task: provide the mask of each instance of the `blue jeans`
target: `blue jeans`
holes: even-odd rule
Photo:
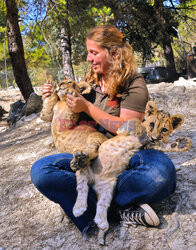
[[[174,192],[176,185],[176,175],[175,168],[171,160],[162,152],[151,149],[147,150],[142,150],[134,154],[130,161],[129,168],[122,173],[118,178],[115,194],[112,203],[118,206],[125,206],[133,204],[153,203],[157,203],[164,199]],[[90,186],[88,198],[88,209],[82,216],[75,218],[72,212],[73,207],[75,203],[77,194],[76,187],[76,180],[75,173],[70,168],[70,162],[72,159],[72,154],[62,153],[45,157],[34,163],[31,170],[31,178],[33,183],[39,191],[49,199],[59,204],[81,232],[85,231],[93,220],[95,215],[97,199],[94,189]]]

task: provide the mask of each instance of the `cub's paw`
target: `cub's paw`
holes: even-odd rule
[[[108,225],[107,219],[104,218],[104,215],[103,217],[99,215],[96,215],[94,219],[94,221],[100,229],[104,230],[105,232],[109,227],[109,223]]]
[[[89,155],[87,153],[80,151],[75,151],[73,154],[73,158],[70,164],[71,169],[74,171],[76,171],[82,168],[86,168],[84,167],[88,166]]]
[[[190,138],[186,137],[187,138],[181,138],[181,137],[177,139],[176,142],[172,143],[171,146],[172,148],[176,148],[178,151],[182,151],[181,152],[190,150],[192,144],[192,140],[191,142]]]
[[[78,217],[82,215],[87,209],[87,204],[82,204],[79,202],[78,202],[74,205],[73,210],[73,215],[76,217]]]
[[[77,95],[78,95],[76,90],[72,88],[67,88],[63,91],[65,91],[65,94],[69,94],[75,97],[77,97]]]

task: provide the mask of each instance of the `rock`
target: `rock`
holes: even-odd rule
[[[7,117],[7,122],[9,126],[10,127],[14,125],[22,116],[24,111],[25,103],[20,100],[10,105],[10,109],[8,119]]]
[[[42,97],[33,92],[30,96],[26,103],[25,103],[20,100],[10,105],[10,110],[9,115],[7,119],[7,122],[10,128],[12,126],[24,116],[26,117],[36,113],[40,112],[42,108],[42,102],[43,104]],[[27,118],[26,118],[27,121],[29,119]],[[25,118],[24,120],[22,121],[25,121]],[[31,118],[30,119],[31,121]]]
[[[8,113],[1,105],[0,108],[0,119],[4,114]]]
[[[42,106],[43,100],[42,102],[42,97],[38,95],[34,92],[30,94],[30,96],[26,103],[24,110],[24,115],[27,116],[31,115],[31,114],[40,112],[42,108]]]

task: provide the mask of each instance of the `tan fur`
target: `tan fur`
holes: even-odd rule
[[[63,152],[70,153],[74,155],[73,161],[71,162],[71,166],[73,170],[84,167],[89,166],[91,160],[97,157],[99,145],[107,139],[103,134],[96,131],[92,126],[85,124],[76,126],[79,118],[79,114],[72,112],[68,107],[66,103],[66,97],[68,93],[74,96],[77,96],[77,93],[83,94],[87,94],[92,90],[89,84],[85,82],[76,83],[75,81],[69,80],[64,80],[58,84],[51,82],[53,86],[53,91],[52,95],[44,100],[43,107],[41,113],[41,118],[46,121],[52,121],[51,126],[51,130],[55,146],[59,152]],[[78,157],[80,156],[80,164],[76,159],[75,161],[75,156]]]
[[[132,119],[124,123],[119,129],[116,136],[103,142],[99,148],[99,154],[92,164],[91,168],[80,169],[80,170],[76,172],[77,178],[77,184],[78,196],[72,213],[76,216],[82,215],[87,208],[87,201],[88,183],[93,184],[98,196],[97,209],[94,220],[99,228],[99,232],[98,239],[100,244],[104,245],[104,233],[108,230],[109,226],[107,219],[107,211],[110,205],[113,196],[113,192],[117,182],[117,178],[127,167],[131,157],[136,152],[141,148],[153,148],[164,151],[175,152],[181,152],[189,150],[191,146],[191,142],[189,138],[179,139],[177,141],[166,143],[168,140],[168,136],[182,124],[184,120],[183,115],[175,115],[171,116],[167,113],[163,111],[158,111],[154,102],[148,101],[146,108],[146,120],[142,123],[137,119]]]
[[[52,121],[51,128],[54,141],[56,147],[59,152],[63,152],[72,153],[74,157],[71,163],[71,169],[76,170],[77,186],[78,195],[73,210],[73,214],[77,217],[82,215],[87,210],[88,184],[93,184],[98,198],[96,215],[94,219],[99,228],[98,240],[100,244],[104,245],[104,233],[108,230],[109,226],[107,219],[107,211],[110,205],[112,199],[118,176],[126,169],[132,155],[141,148],[153,148],[159,150],[173,152],[183,152],[189,150],[192,144],[189,138],[180,138],[173,142],[168,142],[168,136],[175,130],[181,126],[185,118],[181,115],[176,115],[170,116],[168,112],[158,111],[154,102],[148,101],[145,114],[147,119],[142,123],[137,119],[132,119],[124,123],[119,129],[115,137],[107,140],[105,136],[87,125],[81,125],[73,127],[78,120],[80,114],[73,114],[66,104],[66,98],[67,92],[77,97],[77,93],[88,93],[90,89],[89,85],[85,82],[78,84],[72,81],[63,81],[60,87],[53,83],[53,94],[49,97],[45,99],[41,115],[42,120]],[[92,167],[90,164],[92,159],[96,159],[92,163]],[[63,125],[62,130],[62,121],[66,121]]]

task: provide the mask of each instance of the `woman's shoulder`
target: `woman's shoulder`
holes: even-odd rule
[[[141,74],[137,73],[136,73],[128,79],[127,83],[127,87],[130,88],[138,86],[144,87],[145,86],[146,88],[146,83],[143,76]]]
[[[123,91],[125,95],[130,93],[131,92],[136,91],[140,93],[148,94],[148,91],[144,77],[140,74],[138,73],[136,73],[128,79],[124,87],[124,91]]]
[[[126,90],[124,94],[123,96],[122,94],[121,104],[121,108],[124,108],[132,110],[143,113],[145,110],[146,104],[149,98],[149,95],[145,80],[141,74],[135,73],[129,80],[127,84]]]

